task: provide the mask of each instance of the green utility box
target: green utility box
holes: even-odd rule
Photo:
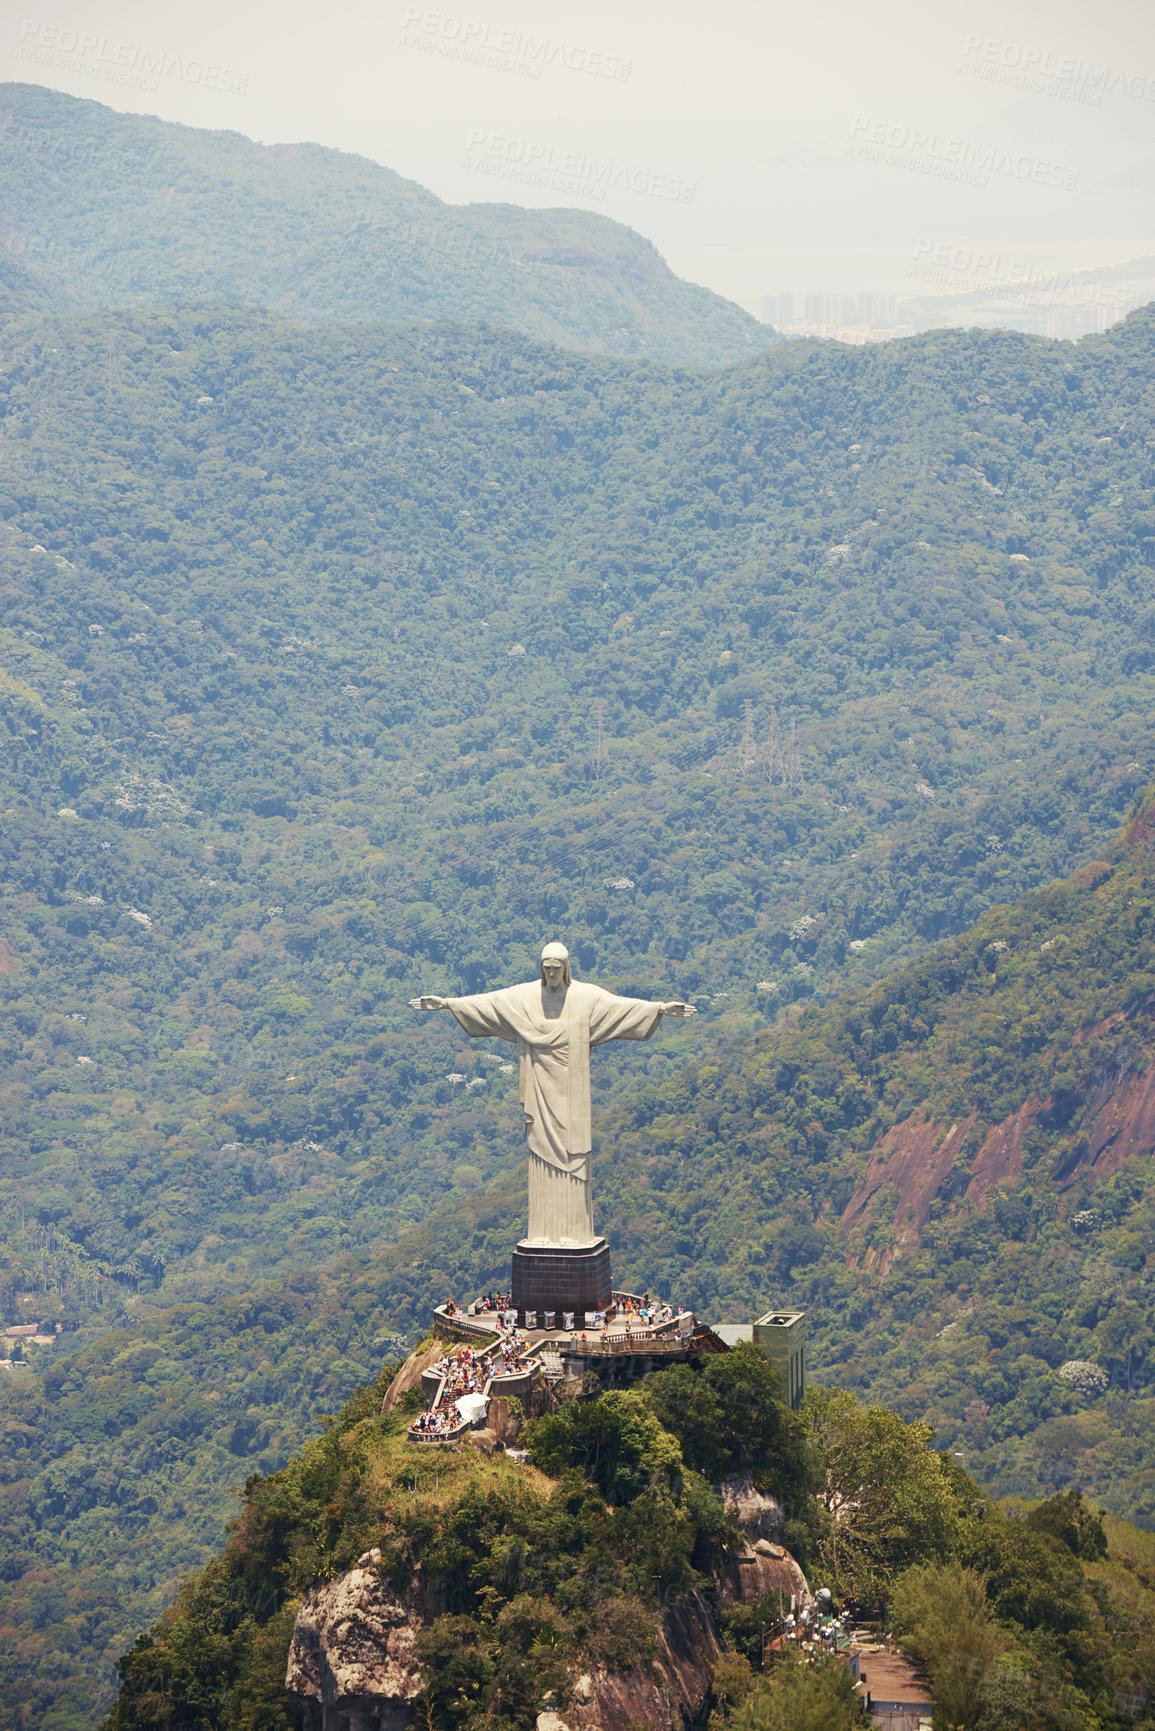
[[[805,1312],[769,1312],[753,1324],[753,1340],[766,1357],[781,1373],[784,1393],[791,1407],[797,1410],[805,1393]]]

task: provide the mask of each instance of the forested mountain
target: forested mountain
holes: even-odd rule
[[[1155,1657],[1152,1538],[1067,1491],[1027,1509],[993,1503],[951,1458],[932,1452],[927,1429],[845,1393],[811,1391],[798,1414],[781,1403],[779,1377],[750,1343],[730,1353],[656,1371],[631,1390],[599,1391],[596,1376],[558,1389],[553,1410],[520,1428],[534,1464],[464,1446],[415,1451],[404,1435],[415,1390],[382,1415],[389,1373],[361,1392],[282,1473],[247,1483],[243,1508],[224,1548],[120,1662],[121,1685],[106,1731],[171,1731],[191,1723],[218,1731],[285,1731],[339,1715],[459,1731],[525,1731],[551,1723],[629,1728],[705,1724],[713,1731],[854,1731],[866,1722],[846,1663],[787,1651],[761,1675],[765,1632],[778,1626],[785,1592],[822,1582],[843,1606],[852,1594],[869,1615],[884,1605],[891,1629],[926,1668],[939,1719],[988,1731],[1149,1728]],[[776,1509],[792,1554],[750,1540]],[[866,1681],[879,1701],[881,1679],[867,1650]],[[743,1504],[719,1493],[742,1473]]]
[[[718,1320],[785,1299],[808,1307],[812,1375],[887,1400],[995,1494],[1039,1495],[1077,1485],[1147,1526],[1152,1522],[1150,1257],[1155,1200],[1149,1121],[1154,1069],[1155,789],[1105,860],[1000,910],[887,981],[720,1050],[616,1108],[599,1165],[604,1225],[616,1249],[619,1278],[684,1294]],[[207,1559],[219,1543],[230,1483],[290,1458],[315,1429],[317,1412],[369,1381],[399,1344],[382,1326],[417,1332],[436,1298],[501,1280],[523,1202],[518,1182],[443,1210],[392,1248],[288,1279],[241,1300],[187,1305],[99,1332],[8,1386],[6,1432],[12,1465],[2,1507],[10,1569],[0,1602],[7,1643],[5,1697],[41,1714],[55,1701],[62,1726],[87,1726],[93,1687],[107,1690],[109,1660],[172,1594],[178,1572]],[[326,1492],[328,1546],[339,1569],[367,1543],[362,1522],[377,1519],[332,1454],[339,1433],[376,1407],[360,1396],[341,1427],[278,1481],[248,1484],[247,1532],[260,1509],[277,1514],[287,1591],[297,1594],[326,1559],[309,1544],[322,1456],[343,1489]],[[229,1688],[257,1626],[278,1612],[270,1637],[287,1643],[288,1627],[274,1592],[254,1624],[232,1615],[216,1564],[186,1599],[163,1668],[198,1675],[209,1692]],[[268,1689],[281,1672],[259,1644],[250,1651]],[[157,1659],[142,1651],[129,1675],[144,1689]],[[250,1551],[244,1538],[231,1546],[225,1572]],[[881,1162],[894,1169],[891,1190],[877,1180]]]
[[[599,1052],[599,1121],[614,1133],[597,1185],[619,1272],[727,1317],[790,1295],[813,1309],[819,1373],[870,1380],[1006,1489],[1080,1474],[1097,1438],[1104,1496],[1144,1514],[1144,1347],[1138,1324],[1115,1344],[1107,1322],[1142,1300],[1145,1178],[1124,1162],[1082,1207],[1089,1160],[1071,1144],[1093,1088],[1130,1049],[1075,1037],[1118,1013],[1144,1053],[1134,1002],[1147,961],[1121,943],[1146,867],[1131,857],[1065,891],[1087,986],[1056,1024],[1015,933],[1050,916],[984,912],[1109,849],[1152,760],[1152,315],[1072,346],[1001,333],[945,333],[868,351],[786,344],[716,377],[576,355],[465,326],[306,329],[262,313],[198,309],[10,317],[0,338],[4,877],[0,953],[5,1317],[81,1327],[9,1379],[8,1579],[0,1591],[16,1676],[51,1666],[105,1665],[185,1568],[216,1546],[232,1481],[282,1463],[330,1408],[422,1326],[430,1299],[501,1277],[524,1207],[512,1080],[496,1061],[406,1008],[412,993],[525,977],[542,937],[565,937],[584,976],[648,995],[693,995],[704,1015],[627,1056]],[[910,1136],[888,1216],[873,1147],[921,1111],[948,1133],[953,1201],[978,1213],[941,1239]],[[869,983],[976,921],[953,991],[988,1056],[950,1050],[931,961],[886,987]],[[996,1129],[1032,1100],[1023,1150],[1072,1159],[1069,1172],[1001,1161],[993,1188],[962,1181]],[[1112,1386],[1089,1398],[1057,1379],[1050,1353],[1100,1366]],[[1035,1022],[1013,1043],[1017,999],[980,998],[1020,966]],[[850,1031],[854,1014],[876,1019],[896,1068]],[[862,982],[858,1011],[829,1002]]]
[[[726,364],[778,342],[775,333],[723,297],[677,278],[642,234],[589,210],[529,210],[511,203],[446,204],[424,188],[365,158],[313,144],[260,146],[239,133],[196,129],[126,113],[34,85],[0,84],[0,307],[77,309],[205,300],[270,308],[303,323],[450,319],[500,326],[577,349],[694,365]],[[479,195],[501,187],[502,181],[478,177]],[[482,155],[481,167],[502,167]]]
[[[600,1055],[599,1079],[677,1068],[697,1043],[870,976],[1105,845],[1151,761],[1150,315],[1073,348],[1000,333],[936,336],[871,352],[793,345],[715,379],[627,367],[461,329],[303,331],[256,314],[192,313],[17,321],[2,341],[5,763],[3,1028],[11,1231],[32,1214],[54,1276],[90,1304],[109,1271],[177,1297],[244,1289],[260,1274],[397,1236],[449,1194],[472,1194],[511,1144],[513,1082],[497,1060],[407,1010],[413,992],[526,976],[543,934],[566,936],[583,971],[623,990],[693,994],[710,1014],[638,1051]]]

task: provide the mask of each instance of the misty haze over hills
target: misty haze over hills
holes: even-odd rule
[[[0,86],[0,162],[4,169],[2,285],[9,308],[107,307],[205,299],[267,307],[303,323],[452,319],[511,327],[568,347],[689,365],[724,364],[766,348],[775,335],[733,304],[677,278],[643,236],[592,211],[531,211],[512,204],[449,206],[423,188],[368,160],[312,144],[260,146],[235,133],[208,132],[132,115],[30,85]]]

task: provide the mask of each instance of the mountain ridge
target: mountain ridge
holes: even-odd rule
[[[781,339],[722,296],[678,279],[642,235],[597,213],[580,209],[530,210],[511,204],[448,205],[422,186],[364,157],[316,144],[258,145],[237,131],[209,131],[116,110],[35,86],[0,85],[0,159],[11,171],[0,214],[6,233],[1,280],[11,306],[151,306],[176,300],[264,306],[303,322],[454,320],[518,328],[530,336],[588,352],[627,355],[692,365],[724,365]]]
[[[1096,1075],[1127,1043],[1096,1029],[1128,1004],[1127,968],[1148,940],[1144,804],[1119,862],[1111,850],[1152,764],[1151,314],[1076,346],[964,331],[866,352],[801,342],[714,376],[588,357],[460,325],[322,327],[210,307],[10,319],[0,340],[0,589],[2,1097],[10,1159],[0,1190],[0,1292],[7,1321],[69,1325],[61,1347],[28,1346],[34,1369],[5,1372],[9,1450],[1,1509],[14,1578],[0,1583],[0,1620],[14,1651],[105,1663],[217,1543],[237,1478],[282,1466],[318,1421],[423,1329],[432,1302],[502,1282],[525,1202],[513,1079],[405,1007],[416,990],[464,991],[533,972],[535,942],[568,936],[581,974],[633,994],[694,997],[696,1022],[596,1066],[598,1220],[614,1237],[616,1276],[736,1321],[789,1298],[809,1311],[816,1368],[926,1422],[995,1489],[1023,1494],[1074,1482],[1150,1521],[1145,1156],[1085,1191],[1052,1183]],[[946,1125],[980,1107],[971,1135],[1054,1091],[1046,1041],[1063,1051],[1070,1122],[1034,1125],[1019,1187],[995,1186],[973,1219],[929,1211],[920,1242],[876,1269],[905,1222],[879,1200],[850,1246],[836,1226],[879,1141],[923,1102]],[[1106,878],[1030,888],[1108,854]],[[1070,1360],[1107,1379],[1088,1394],[1059,1375]]]

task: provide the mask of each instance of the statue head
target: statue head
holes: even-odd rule
[[[557,942],[551,942],[544,947],[541,956],[541,979],[544,986],[555,989],[563,985],[567,986],[573,982],[569,959],[569,953],[565,946]]]

